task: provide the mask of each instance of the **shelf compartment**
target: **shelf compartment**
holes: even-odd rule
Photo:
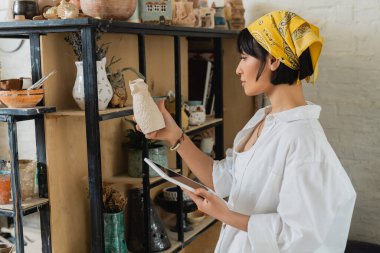
[[[99,111],[99,121],[101,121],[128,116],[133,114],[133,110],[132,105],[128,105],[127,107],[121,108],[112,108],[101,111]],[[83,111],[78,109],[74,109],[72,110],[58,110],[57,112],[48,114],[47,116],[50,117],[62,117],[66,116],[83,117],[85,116],[85,111]]]
[[[173,232],[168,229],[166,231],[168,236],[171,243],[171,247],[165,251],[161,251],[161,253],[167,253],[178,252],[182,250],[182,248],[189,244],[214,224],[218,221],[214,218],[209,216],[207,216],[204,220],[199,223],[195,225],[192,225],[194,229],[192,231],[186,232],[185,231],[184,238],[184,245],[179,241],[177,241],[177,232]]]
[[[201,132],[205,130],[222,124],[223,123],[223,119],[221,118],[207,117],[205,123],[198,126],[191,126],[187,129],[185,131],[186,134],[190,135],[194,135]]]
[[[204,220],[197,224],[196,225],[192,225],[194,229],[192,231],[186,232],[184,234],[184,245],[181,244],[181,242],[177,241],[177,232],[173,232],[167,229],[167,233],[172,245],[173,246],[169,249],[165,251],[163,251],[164,253],[179,252],[184,247],[191,243],[191,242],[199,236],[214,224],[218,221],[217,220],[211,216],[207,216]]]
[[[142,182],[143,178],[138,178],[130,177],[127,173],[123,173],[112,177],[110,177],[103,179],[104,182],[109,183],[119,184],[132,185],[142,185]],[[150,188],[156,187],[157,186],[168,181],[159,176],[157,177],[153,177],[149,178],[150,180]],[[178,173],[181,171],[178,169],[173,170]]]
[[[46,205],[48,205],[49,201],[47,198],[35,198],[27,200],[26,200],[22,202],[21,207],[23,215],[27,215],[33,213],[38,212],[40,208],[41,208]],[[0,205],[0,216],[14,217],[13,203],[12,202],[4,205]]]

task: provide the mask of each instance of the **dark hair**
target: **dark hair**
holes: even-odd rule
[[[272,73],[271,82],[274,85],[282,84],[286,83],[291,85],[296,81],[299,76],[300,81],[301,80],[308,76],[312,75],[314,71],[313,68],[309,49],[306,49],[301,55],[299,59],[300,65],[300,70],[294,70],[288,67],[281,62],[278,68]],[[244,28],[239,34],[237,40],[237,48],[240,53],[245,53],[254,57],[260,60],[260,65],[256,79],[257,82],[265,68],[266,59],[269,53],[255,40],[247,28]]]

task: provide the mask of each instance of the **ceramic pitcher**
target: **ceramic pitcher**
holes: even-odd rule
[[[98,98],[98,104],[99,110],[105,110],[112,98],[113,94],[113,90],[111,85],[107,77],[105,69],[106,57],[101,60],[96,62],[97,68],[97,76]],[[77,104],[81,110],[85,110],[84,80],[83,75],[83,63],[84,62],[80,61],[75,62],[77,69],[77,74],[75,82],[72,93],[74,99]]]
[[[148,90],[148,86],[143,79],[137,79],[129,82],[130,90],[133,98],[133,110],[135,119],[137,123],[140,127],[143,133],[146,134],[151,132],[156,131],[165,127],[165,123],[162,115],[158,107],[151,96]]]

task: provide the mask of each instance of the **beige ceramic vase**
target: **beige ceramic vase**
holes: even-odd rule
[[[87,15],[95,18],[104,19],[127,20],[132,16],[136,8],[136,0],[80,0],[81,10],[82,8],[83,13]]]
[[[155,103],[148,90],[148,86],[143,79],[137,79],[129,82],[130,90],[133,98],[133,110],[135,119],[137,123],[140,127],[143,133],[146,134],[151,132],[156,131],[165,127],[164,119],[156,103]]]

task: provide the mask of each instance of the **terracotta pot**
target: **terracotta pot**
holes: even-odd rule
[[[96,18],[105,19],[126,20],[130,18],[133,14],[136,8],[136,0],[127,0],[129,1],[123,0],[81,0],[80,3],[83,13],[92,17]]]

